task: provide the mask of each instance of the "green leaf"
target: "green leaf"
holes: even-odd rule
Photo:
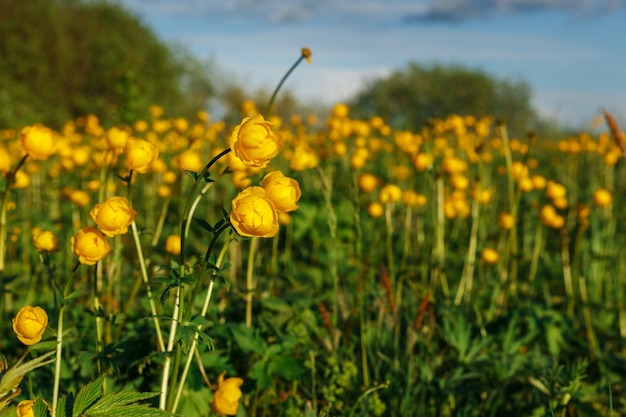
[[[147,405],[137,404],[113,406],[105,410],[98,410],[84,414],[85,417],[167,417],[178,416],[168,411],[167,411],[154,408]]]
[[[281,356],[276,356],[271,359],[272,361],[273,368],[276,374],[290,381],[295,381],[299,379],[306,373],[306,371],[301,361],[290,356],[279,355]]]
[[[48,417],[50,416],[49,411],[47,406],[43,401],[39,400],[34,403],[33,408],[33,412],[35,417]],[[66,414],[57,414],[57,417],[66,417]]]
[[[140,404],[132,404],[139,402],[158,396],[158,393],[140,393],[129,391],[123,391],[118,393],[109,394],[101,398],[84,412],[83,415],[89,417],[103,416],[118,417],[129,417],[172,416],[173,414],[168,412],[152,408],[148,405]]]
[[[264,340],[260,337],[257,330],[247,327],[243,324],[231,327],[231,330],[235,341],[241,350],[245,353],[254,352],[263,356],[267,348],[267,345]]]
[[[205,230],[211,233],[215,233],[215,229],[205,220],[197,217],[194,217],[193,220],[195,223]]]
[[[104,374],[95,380],[82,387],[76,396],[74,403],[72,416],[75,417],[79,416],[92,405],[102,394],[102,385],[104,378]]]
[[[257,384],[257,389],[267,389],[272,387],[273,382],[271,376],[269,363],[265,360],[261,360],[253,365],[248,375],[248,377],[255,380]]]
[[[186,174],[190,176],[195,180],[198,178],[198,174],[194,171],[188,170],[184,170]]]

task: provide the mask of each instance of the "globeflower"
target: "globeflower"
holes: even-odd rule
[[[218,377],[218,387],[213,395],[212,404],[213,411],[218,414],[224,414],[233,416],[237,414],[240,399],[242,396],[242,392],[240,388],[243,383],[243,379],[235,377],[223,379],[225,372]]]
[[[129,169],[141,173],[146,173],[148,170],[156,159],[158,155],[158,150],[149,142],[143,139],[129,138],[128,137],[124,150],[126,165]]]
[[[256,167],[264,167],[273,158],[278,155],[282,147],[282,141],[280,136],[272,132],[270,122],[265,121],[262,115],[256,115],[251,117],[246,117],[242,121],[233,131],[230,138],[230,146],[236,156],[249,166]]]
[[[39,124],[31,126],[25,127],[21,132],[20,138],[22,147],[30,157],[36,160],[45,160],[47,159],[56,152],[57,143],[55,134],[52,130],[42,125]]]
[[[181,246],[181,239],[180,235],[176,234],[172,234],[167,237],[165,243],[165,251],[173,255],[178,255],[180,254]]]
[[[387,184],[380,190],[379,194],[378,199],[382,204],[391,203],[395,202],[401,199],[402,195],[402,189],[398,186],[394,184]]]
[[[298,207],[296,204],[301,196],[301,192],[298,181],[292,178],[284,176],[281,171],[273,171],[265,176],[261,184],[264,189],[267,196],[272,202],[278,211],[287,212],[295,211]]]
[[[101,203],[94,206],[90,212],[90,215],[102,232],[104,234],[110,237],[126,233],[129,225],[133,222],[137,212],[131,207],[127,197],[114,196]]]
[[[200,155],[197,151],[192,149],[188,149],[183,152],[176,157],[175,160],[179,168],[186,171],[200,172],[204,166],[204,164]]]
[[[35,401],[33,400],[23,400],[18,403],[16,408],[16,412],[18,417],[34,417],[33,405]]]
[[[497,251],[495,249],[491,248],[485,248],[482,253],[481,256],[482,261],[487,264],[492,265],[497,263],[499,259],[499,255]]]
[[[49,231],[34,230],[33,232],[32,241],[37,251],[50,253],[58,251],[59,242],[58,238],[54,234],[53,232]]]
[[[610,191],[604,188],[603,188],[596,190],[593,194],[593,200],[595,205],[599,207],[605,207],[609,206],[612,202],[612,195]]]
[[[78,256],[80,263],[87,265],[92,265],[106,257],[111,250],[110,246],[102,233],[94,227],[86,227],[79,230],[76,235],[71,238],[71,245],[73,253]]]
[[[231,223],[239,235],[247,237],[272,237],[276,235],[279,227],[277,210],[272,202],[267,196],[265,191],[262,187],[255,186],[247,188],[240,192],[232,202],[232,210],[230,216]]]
[[[25,306],[20,309],[15,317],[12,321],[13,330],[21,342],[26,345],[29,346],[36,344],[41,340],[48,323],[48,317],[46,312],[40,307]]]

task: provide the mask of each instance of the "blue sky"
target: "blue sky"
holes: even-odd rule
[[[450,64],[460,64],[504,78],[525,80],[532,86],[534,107],[543,115],[579,128],[586,127],[594,116],[605,109],[611,111],[622,123],[626,122],[626,0],[118,0],[167,42],[178,42],[200,58],[213,60],[223,74],[254,89],[262,87],[271,90],[298,56],[301,46],[309,47],[313,53],[313,64],[299,67],[285,85],[302,99],[330,104],[346,99],[368,81],[405,67],[408,62]]]

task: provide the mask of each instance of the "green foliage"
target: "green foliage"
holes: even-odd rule
[[[37,0],[25,2],[16,0],[0,0],[3,18],[0,22],[0,89],[0,126],[15,126],[36,123],[59,125],[68,120],[91,113],[96,114],[106,124],[134,122],[138,117],[148,116],[144,113],[150,104],[161,104],[169,111],[188,116],[205,107],[214,90],[207,76],[207,64],[199,62],[180,46],[167,46],[149,29],[121,6],[105,1]]]
[[[429,119],[438,118],[442,119],[451,114],[470,115],[480,117],[489,116],[504,119],[511,130],[522,134],[529,130],[536,129],[537,118],[530,102],[531,96],[530,86],[522,80],[500,80],[480,70],[474,70],[458,65],[436,65],[428,66],[411,63],[405,69],[392,72],[389,76],[372,81],[349,102],[350,106],[354,111],[354,116],[367,119],[376,116],[383,117],[393,128],[417,131],[427,124]]]
[[[82,387],[76,396],[69,394],[60,399],[56,411],[56,416],[63,417],[149,417],[160,417],[175,416],[175,414],[154,408],[143,402],[158,395],[158,393],[141,393],[126,391],[103,395],[103,384],[106,376],[102,376]],[[43,401],[38,401],[34,407],[35,417],[48,417],[47,407],[41,405]]]

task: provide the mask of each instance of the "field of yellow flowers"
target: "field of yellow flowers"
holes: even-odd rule
[[[452,115],[414,132],[393,130],[382,118],[354,120],[347,105],[337,103],[328,119],[294,116],[288,121],[260,114],[253,102],[244,103],[241,123],[232,127],[200,110],[196,119],[168,118],[157,105],[150,109],[151,118],[128,126],[103,127],[94,114],[68,122],[58,132],[41,125],[0,131],[0,298],[0,414],[23,416],[349,416],[626,416],[626,261],[624,136],[607,113],[608,130],[596,129],[557,139],[540,137],[510,138],[505,125],[490,118]]]

